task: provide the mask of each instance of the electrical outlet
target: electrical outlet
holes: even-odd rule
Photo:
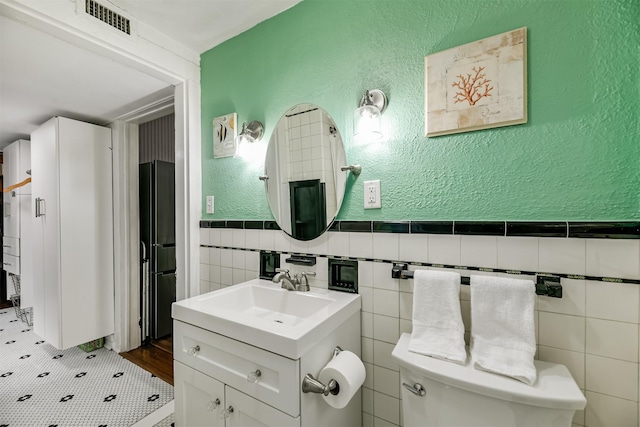
[[[364,209],[372,209],[381,208],[381,201],[380,180],[374,180],[370,181],[364,181]]]
[[[213,214],[214,212],[214,197],[213,195],[211,196],[206,196],[206,213],[209,214]]]

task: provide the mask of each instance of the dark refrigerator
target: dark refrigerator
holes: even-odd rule
[[[141,288],[141,324],[143,340],[160,338],[172,333],[171,305],[176,299],[175,204],[175,164],[156,160],[139,166],[140,228],[142,250],[141,269],[142,273]]]

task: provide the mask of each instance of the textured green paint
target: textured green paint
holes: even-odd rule
[[[269,136],[281,115],[294,104],[309,102],[322,106],[334,118],[343,136],[348,162],[362,164],[363,172],[357,179],[350,178],[339,219],[360,220],[445,219],[458,220],[640,220],[640,28],[640,3],[636,0],[566,1],[519,0],[497,1],[471,0],[366,0],[305,0],[300,4],[201,55],[202,104],[203,212],[205,195],[215,194],[216,213],[204,219],[266,219],[271,217],[263,186],[257,177],[263,173],[263,161],[251,162],[235,158],[212,159],[212,118],[235,111],[240,122],[257,119],[266,123],[265,140],[254,147],[264,155]],[[424,56],[432,53],[524,26],[528,27],[528,101],[529,119],[527,124],[432,138],[424,138]],[[352,113],[366,88],[380,88],[389,96],[389,106],[382,118],[388,140],[378,145],[357,145],[352,142]],[[383,209],[363,210],[363,181],[381,179]]]

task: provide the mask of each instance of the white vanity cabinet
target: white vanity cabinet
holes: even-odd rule
[[[248,327],[239,329],[239,334],[224,332],[233,337],[222,334],[224,327],[219,328],[205,320],[211,312],[209,307],[208,313],[195,308],[199,303],[193,299],[205,301],[211,293],[175,303],[173,308],[174,326],[173,344],[174,349],[175,414],[177,427],[221,426],[255,427],[349,427],[361,425],[361,394],[359,390],[345,408],[337,409],[328,405],[320,394],[301,392],[301,383],[307,372],[317,378],[323,367],[330,361],[337,346],[360,355],[361,346],[360,327],[360,301],[356,300],[358,310],[340,318],[334,329],[310,344],[299,348],[299,354],[293,355],[278,354],[278,349],[267,350],[256,345],[260,341],[259,332]]]

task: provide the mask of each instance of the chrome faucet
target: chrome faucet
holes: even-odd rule
[[[290,291],[297,291],[306,292],[310,290],[310,288],[308,280],[308,276],[314,276],[317,274],[314,272],[302,272],[298,274],[294,274],[292,278],[289,274],[289,270],[285,269],[281,269],[276,269],[277,274],[271,279],[275,283],[279,283],[281,287]]]

